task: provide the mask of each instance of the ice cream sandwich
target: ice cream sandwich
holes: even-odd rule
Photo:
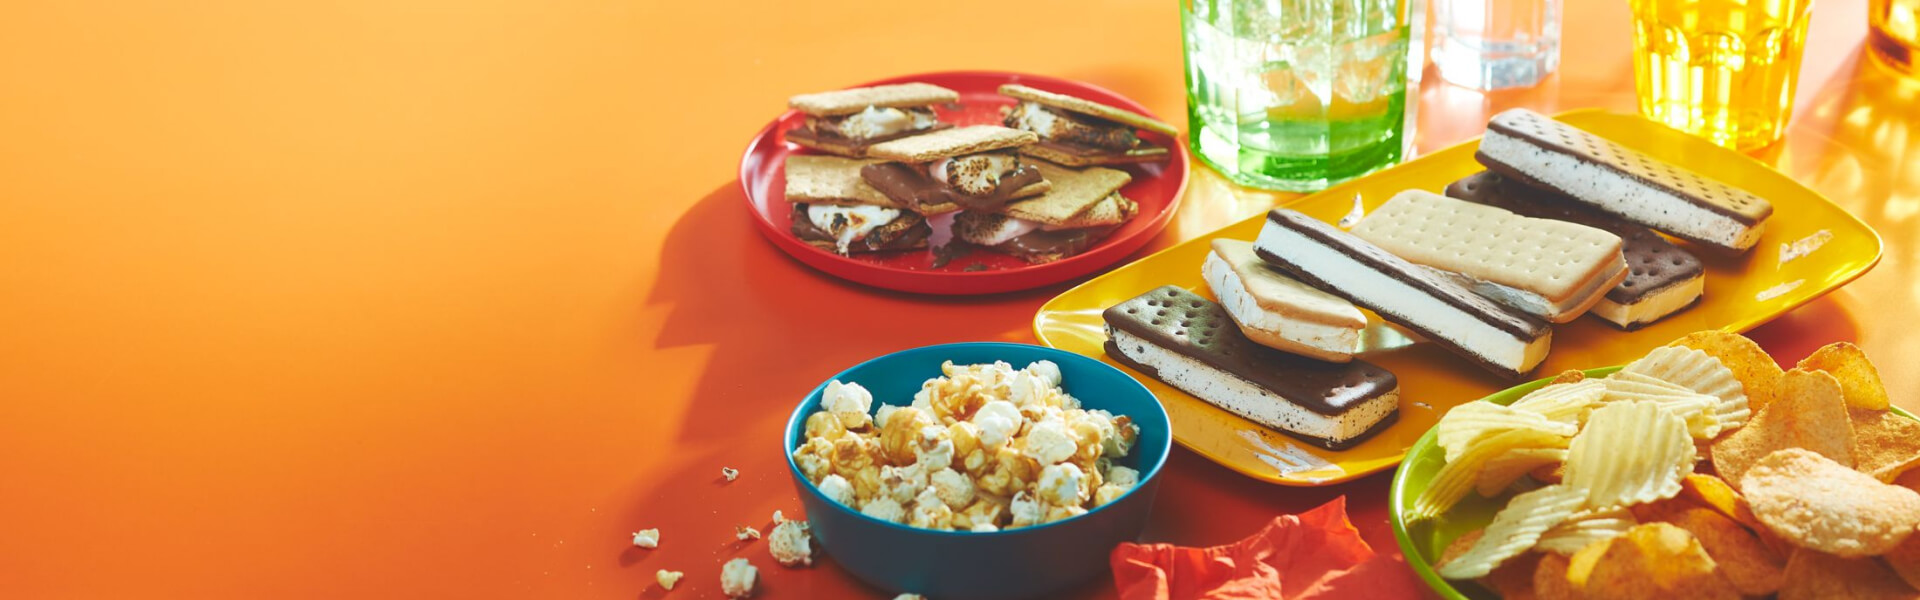
[[[874,144],[952,127],[939,121],[932,106],[957,102],[959,95],[955,91],[935,85],[915,82],[798,95],[789,98],[789,106],[806,115],[805,124],[786,133],[786,139],[796,144],[835,154],[852,157],[865,157],[868,147]]]
[[[965,210],[955,218],[954,235],[962,240],[1016,256],[1035,264],[1047,263],[1078,254],[1093,246],[1137,213],[1138,205],[1119,192],[1132,178],[1124,171],[1096,167],[1082,170],[1067,169],[1036,161],[1033,165],[1050,184],[1050,190],[1042,195],[1007,203],[998,210]]]
[[[920,214],[906,210],[864,182],[860,175],[862,168],[878,161],[811,155],[788,155],[785,165],[785,197],[791,204],[791,231],[799,239],[820,249],[844,255],[866,252],[926,248],[931,231],[926,221]]]
[[[903,207],[925,215],[935,215],[966,209],[995,213],[1012,200],[1044,194],[1052,188],[1039,169],[1023,161],[1016,150],[1038,140],[1033,133],[989,125],[977,125],[944,130],[876,144],[868,149],[868,156],[886,161],[864,167],[860,173],[867,183]]]
[[[998,89],[1000,93],[1020,101],[1004,117],[1005,126],[1032,132],[1039,136],[1040,142],[1020,149],[1022,153],[1067,166],[1109,165],[1166,161],[1170,155],[1167,148],[1139,138],[1137,130],[1151,131],[1172,138],[1178,138],[1178,131],[1168,124],[1138,113],[1076,97],[1049,92],[1018,84],[1005,84]]]
[[[1629,270],[1626,278],[1607,292],[1589,313],[1626,330],[1634,330],[1695,304],[1702,295],[1704,284],[1703,266],[1698,258],[1649,229],[1575,203],[1556,193],[1524,185],[1490,171],[1483,171],[1450,184],[1445,190],[1448,196],[1504,209],[1526,216],[1574,222],[1612,232],[1623,240],[1622,251]]]
[[[1530,186],[1553,190],[1580,204],[1723,253],[1739,255],[1756,244],[1773,209],[1767,201],[1751,193],[1654,158],[1530,110],[1510,109],[1492,117],[1475,157],[1488,168]]]
[[[1103,314],[1109,338],[1104,351],[1117,362],[1242,417],[1328,449],[1340,450],[1355,446],[1397,419],[1400,393],[1395,375],[1365,360],[1330,363],[1275,350],[1245,338],[1222,306],[1176,286],[1164,286],[1106,309]]]
[[[1245,336],[1255,343],[1292,353],[1330,362],[1348,362],[1359,349],[1360,334],[1367,324],[1365,316],[1351,302],[1311,287],[1269,266],[1256,255],[1251,242],[1221,238],[1211,241],[1211,251],[1203,264],[1203,276],[1214,295]]]
[[[1508,379],[1520,379],[1544,361],[1550,347],[1552,330],[1547,323],[1487,299],[1431,269],[1414,264],[1335,227],[1288,208],[1271,210],[1254,247],[1264,261],[1308,284],[1373,311],[1384,320],[1411,329],[1452,352]]]
[[[1530,218],[1496,207],[1464,201],[1421,190],[1405,190],[1374,210],[1351,229],[1352,234],[1404,259],[1458,276],[1463,284],[1483,296],[1554,323],[1569,322],[1584,313],[1627,277],[1627,267],[1621,252],[1622,239],[1607,231],[1566,221]]]

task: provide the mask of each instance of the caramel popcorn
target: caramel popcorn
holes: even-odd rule
[[[949,361],[941,365],[942,376],[926,380],[907,405],[878,404],[876,412],[873,394],[856,383],[830,382],[824,391],[820,410],[804,419],[806,440],[792,455],[802,474],[828,498],[875,518],[922,528],[982,532],[1037,525],[1077,516],[1120,497],[1138,483],[1138,471],[1111,463],[1128,455],[1139,433],[1128,417],[1087,409],[1062,389],[1059,366],[1042,360],[1017,370],[1007,363],[957,365]]]

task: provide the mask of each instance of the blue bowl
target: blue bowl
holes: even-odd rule
[[[873,394],[875,410],[881,403],[907,405],[925,380],[939,376],[942,361],[969,364],[1005,361],[1017,368],[1044,358],[1060,366],[1063,387],[1088,409],[1102,409],[1130,417],[1141,430],[1130,455],[1114,462],[1140,471],[1140,484],[1120,498],[1078,517],[1038,526],[988,533],[957,532],[918,529],[869,517],[823,496],[792,461],[792,452],[804,441],[804,419],[818,409],[826,383],[813,390],[792,413],[785,435],[787,461],[817,542],[840,565],[861,580],[889,592],[922,594],[934,598],[1031,598],[1045,596],[1107,572],[1110,552],[1120,542],[1136,540],[1148,517],[1171,441],[1169,417],[1153,394],[1126,373],[1094,359],[1051,348],[1013,343],[978,342],[937,345],[901,351],[869,360],[829,379],[862,384]]]

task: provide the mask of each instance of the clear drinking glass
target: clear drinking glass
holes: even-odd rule
[[[1534,86],[1557,70],[1561,32],[1561,0],[1434,0],[1433,59],[1443,79],[1461,86],[1484,90]]]
[[[1790,115],[1812,0],[1631,0],[1635,31],[1634,62],[1639,108],[1646,117],[1743,152],[1769,145],[1782,136]]]
[[[1908,75],[1920,75],[1920,62],[1916,62],[1920,53],[1920,0],[1873,0],[1870,9],[1870,27],[1867,46],[1885,63]]]
[[[1237,184],[1302,192],[1316,190],[1400,162],[1410,149],[1415,102],[1410,102],[1408,73],[1411,56],[1408,0],[1182,0],[1190,140],[1194,153]]]

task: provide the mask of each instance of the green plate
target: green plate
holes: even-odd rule
[[[1409,526],[1405,518],[1413,503],[1445,463],[1444,454],[1436,446],[1434,430],[1429,429],[1410,449],[1395,476],[1389,496],[1390,521],[1407,563],[1442,597],[1452,600],[1497,600],[1498,596],[1472,581],[1457,582],[1444,579],[1434,571],[1433,563],[1450,543],[1464,533],[1484,527],[1498,510],[1506,505],[1511,494],[1486,499],[1471,493],[1441,519],[1423,522]],[[1547,384],[1551,378],[1544,378],[1501,391],[1480,400],[1506,405]],[[1590,377],[1603,377],[1622,368],[1615,366],[1584,371]],[[1915,416],[1895,406],[1893,412],[1909,419]]]

